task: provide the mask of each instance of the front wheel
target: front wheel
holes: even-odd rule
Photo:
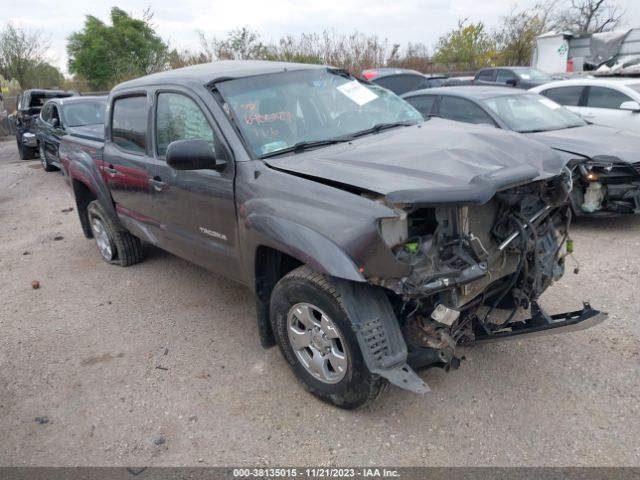
[[[99,251],[103,259],[108,263],[126,267],[141,262],[143,258],[143,247],[140,240],[123,229],[105,212],[98,200],[93,200],[87,207],[88,218],[92,233]]]
[[[51,165],[47,159],[46,156],[45,150],[42,143],[41,143],[39,147],[40,157],[42,166],[44,170],[44,171],[49,172],[56,170],[57,170],[55,166]]]
[[[327,277],[304,266],[294,270],[281,279],[272,292],[270,317],[277,342],[292,371],[309,391],[323,400],[345,409],[355,409],[377,398],[385,385],[384,380],[370,372],[366,366],[357,341],[339,295]]]

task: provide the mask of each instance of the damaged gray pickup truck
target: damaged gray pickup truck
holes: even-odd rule
[[[538,304],[538,297],[563,274],[571,212],[568,201],[572,178],[562,160],[550,148],[508,132],[434,118],[425,122],[413,107],[385,89],[359,81],[344,71],[324,66],[263,62],[218,62],[152,75],[124,83],[113,89],[108,100],[104,145],[77,137],[64,137],[60,149],[63,170],[74,193],[84,234],[95,239],[104,260],[124,267],[141,261],[145,241],[246,285],[256,293],[258,326],[264,347],[277,343],[294,373],[311,393],[344,408],[356,408],[377,397],[387,383],[421,394],[430,390],[414,369],[434,366],[457,367],[456,346],[518,337],[528,334],[588,327],[605,317],[587,304],[576,311],[549,316]]]

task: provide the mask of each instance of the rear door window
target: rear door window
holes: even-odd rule
[[[478,106],[466,99],[448,96],[444,96],[441,101],[438,113],[445,118],[466,123],[495,125],[495,123],[487,113]]]
[[[587,106],[593,108],[619,109],[622,103],[630,101],[634,101],[629,97],[623,93],[613,89],[604,87],[599,87],[591,86],[588,95]]]
[[[541,94],[549,98],[562,105],[569,106],[579,106],[580,99],[582,95],[584,88],[583,86],[569,86],[565,87],[558,87],[542,91]]]
[[[404,99],[414,107],[426,118],[431,112],[434,104],[437,97],[436,95],[420,95]]]
[[[146,150],[147,122],[147,100],[146,96],[133,96],[129,97],[118,98],[114,101],[112,118],[111,141],[121,149],[133,153],[144,154]]]

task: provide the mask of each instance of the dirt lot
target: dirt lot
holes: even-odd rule
[[[14,142],[2,142],[0,152],[0,465],[423,465],[640,466],[640,218],[577,222],[572,231],[582,272],[568,275],[545,295],[543,303],[551,312],[576,308],[584,298],[611,314],[607,323],[587,331],[466,349],[466,360],[458,371],[429,370],[421,373],[434,392],[422,397],[394,388],[370,408],[348,413],[321,403],[303,391],[275,349],[261,350],[256,330],[253,298],[248,290],[159,250],[152,250],[144,263],[126,270],[103,263],[93,243],[82,236],[73,202],[60,173],[44,173],[36,161],[19,161]],[[41,281],[39,290],[30,288],[33,279]]]

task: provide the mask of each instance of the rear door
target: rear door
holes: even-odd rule
[[[153,190],[150,183],[148,137],[149,105],[146,92],[142,91],[114,98],[111,105],[107,128],[108,136],[105,140],[103,160],[99,164],[103,178],[109,186],[118,214],[125,225],[135,234],[153,243],[157,243],[153,227],[157,227],[157,223],[153,217]]]
[[[237,230],[234,197],[234,163],[224,140],[210,111],[199,97],[189,90],[176,87],[171,89],[156,91],[154,97],[154,135],[152,183],[155,189],[154,217],[161,223],[160,243],[163,248],[181,257],[229,277],[240,279],[239,256],[237,245]],[[165,163],[166,152],[170,143],[177,140],[195,138],[206,140],[214,151],[217,159],[226,161],[224,168],[217,170],[209,169],[185,171],[175,170]]]
[[[584,97],[586,92],[586,87],[581,85],[554,87],[540,91],[541,94],[549,98],[559,104],[564,106],[575,113],[583,116],[584,110],[582,106]]]

